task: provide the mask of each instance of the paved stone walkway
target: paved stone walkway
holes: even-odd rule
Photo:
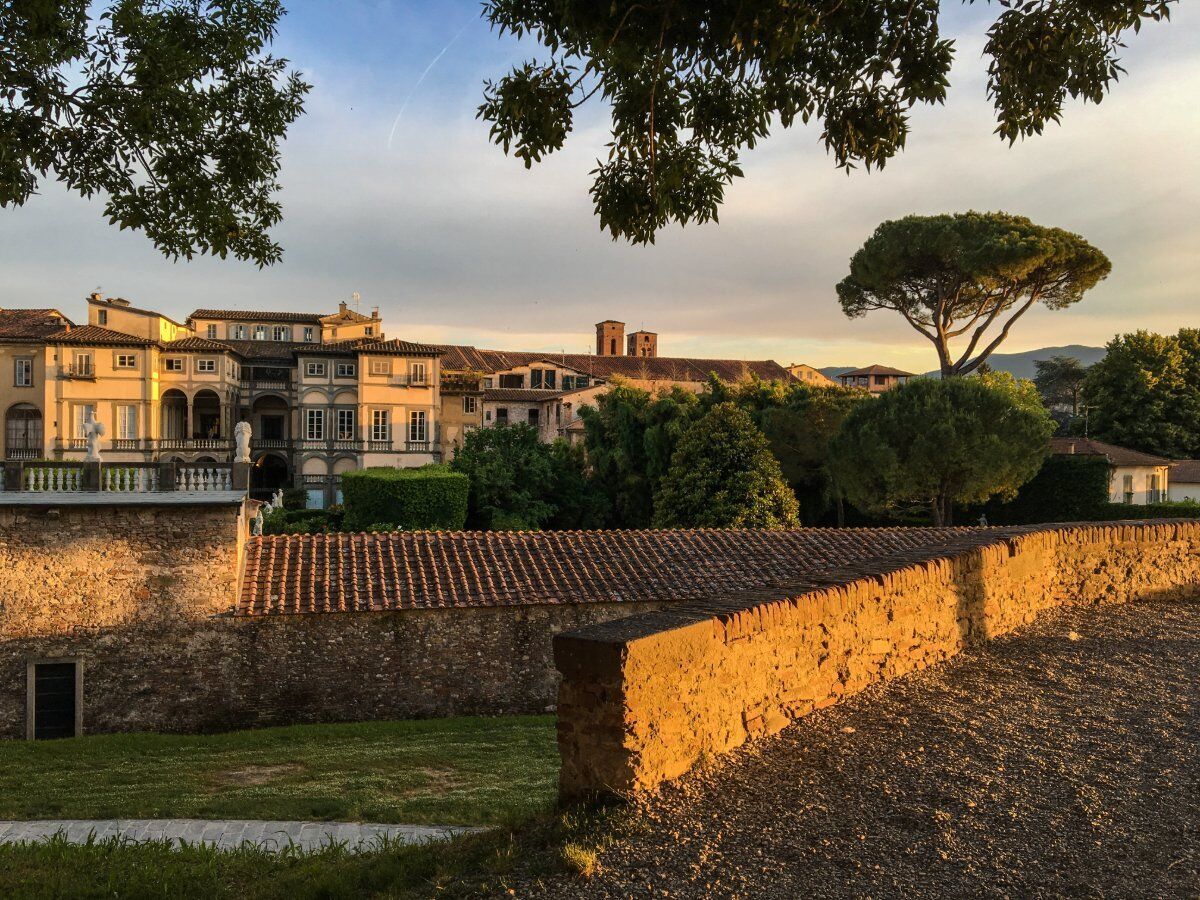
[[[345,843],[352,851],[371,850],[384,838],[409,844],[423,843],[483,829],[459,826],[435,826],[355,823],[177,819],[169,820],[104,820],[0,821],[0,844],[46,841],[61,832],[70,843],[85,843],[92,835],[97,841],[117,837],[138,842],[169,840],[175,843],[204,844],[232,850],[247,842],[267,850],[279,850],[293,845],[304,850],[318,849],[333,843]]]

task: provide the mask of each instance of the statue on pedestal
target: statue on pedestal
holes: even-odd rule
[[[250,463],[250,443],[252,435],[252,428],[249,422],[243,421],[239,421],[234,427],[233,431],[236,444],[235,458],[234,461],[240,463]]]
[[[105,426],[94,418],[94,414],[89,408],[83,427],[83,431],[87,450],[85,458],[86,462],[101,462],[99,446],[100,439],[105,433]]]

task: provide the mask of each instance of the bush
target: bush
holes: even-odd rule
[[[452,471],[446,465],[432,464],[420,468],[400,469],[381,467],[348,472],[342,475],[342,488],[345,510],[343,529],[349,531],[373,529],[402,530],[461,530],[465,525],[470,481],[466,476]]]
[[[992,502],[984,509],[991,524],[1030,524],[1047,522],[1088,521],[1101,517],[1101,510],[1109,503],[1110,466],[1104,457],[1079,455],[1050,455],[1034,478],[1021,487],[1012,502]]]
[[[1114,521],[1128,519],[1147,519],[1200,518],[1200,503],[1193,501],[1174,501],[1148,505],[1134,505],[1119,503],[1108,503],[1101,507],[1091,521]]]
[[[330,521],[329,511],[318,509],[308,509],[292,510],[285,507],[273,512],[264,518],[263,531],[264,535],[283,534],[299,534],[322,533],[332,530],[337,530],[337,524]]]
[[[301,488],[288,488],[283,490],[283,508],[287,510],[305,510],[307,507],[307,492]]]

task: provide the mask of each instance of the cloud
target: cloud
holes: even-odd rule
[[[451,42],[464,17],[456,5],[436,28],[424,19],[419,43],[390,55],[371,43],[365,58],[337,45],[303,56],[321,43],[293,38],[288,51],[318,84],[307,114],[285,146],[283,263],[266,271],[232,261],[165,262],[140,235],[116,232],[101,220],[98,207],[51,186],[23,210],[0,212],[0,257],[8,290],[4,305],[56,305],[78,313],[78,299],[96,286],[179,316],[199,305],[324,310],[358,290],[365,306],[380,305],[392,335],[516,348],[580,350],[591,343],[591,324],[609,316],[659,331],[662,353],[780,359],[824,365],[881,361],[921,370],[934,364],[927,343],[885,312],[850,322],[841,315],[833,291],[852,253],[882,220],[914,212],[1001,208],[1080,232],[1112,257],[1114,274],[1075,309],[1030,312],[1004,349],[1068,343],[1101,343],[1116,331],[1147,327],[1170,331],[1189,323],[1200,273],[1194,210],[1200,203],[1200,114],[1192,101],[1200,80],[1200,19],[1189,11],[1134,38],[1127,54],[1128,74],[1100,106],[1071,105],[1061,126],[1009,148],[990,134],[995,123],[984,90],[978,35],[960,44],[952,92],[945,107],[915,109],[909,145],[883,172],[843,174],[820,148],[816,126],[776,133],[745,160],[747,177],[730,187],[719,224],[665,231],[653,248],[611,242],[591,212],[588,172],[604,149],[607,122],[601,107],[588,109],[565,149],[529,171],[488,143],[485,126],[473,119],[482,81],[527,54],[526,48],[496,40],[481,23]],[[376,5],[352,4],[351,22],[370,23]],[[449,42],[450,46],[414,94],[423,67]],[[389,132],[406,97],[410,97],[388,151]]]

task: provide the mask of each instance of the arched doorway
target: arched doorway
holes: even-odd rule
[[[291,487],[290,467],[284,458],[274,453],[268,453],[261,456],[256,460],[251,471],[250,488],[250,496],[254,499],[267,500],[279,489],[287,489]]]
[[[192,438],[203,440],[216,440],[224,437],[224,431],[220,398],[217,393],[211,390],[205,389],[197,392],[193,398],[193,415]]]
[[[161,436],[164,440],[175,441],[181,441],[188,437],[186,433],[187,423],[187,399],[184,393],[177,389],[170,389],[163,392],[160,399],[161,413]]]
[[[44,442],[43,419],[41,411],[31,404],[21,403],[12,406],[7,410],[5,420],[5,457],[11,459],[33,459],[41,457],[44,451]]]
[[[282,398],[272,395],[265,395],[256,399],[251,408],[251,420],[253,439],[260,445],[283,447],[290,438],[290,412],[287,402]]]

